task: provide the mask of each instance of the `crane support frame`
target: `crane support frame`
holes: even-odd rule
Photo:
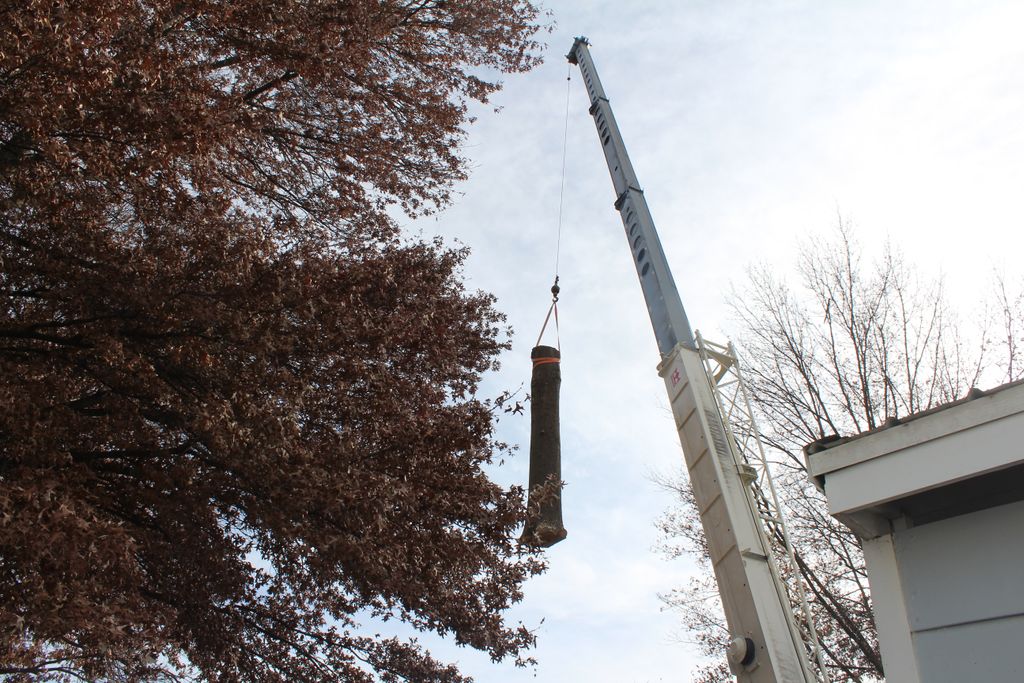
[[[791,596],[799,609],[803,628],[797,636],[802,638],[814,659],[823,683],[829,683],[823,650],[817,633],[803,581],[776,487],[774,483],[766,450],[762,441],[751,399],[735,348],[731,342],[724,345],[706,340],[696,331],[697,347],[719,406],[731,451],[738,456],[737,467],[744,468],[751,480],[747,488],[751,509],[756,510],[761,520],[762,531],[767,534],[766,543],[781,548],[781,553],[772,553],[772,571],[782,583],[778,562],[785,564],[787,573],[794,578],[795,595]]]
[[[578,37],[566,58],[580,68],[616,195],[615,207],[622,219],[662,359],[658,370],[666,385],[696,503],[708,545],[732,641],[727,654],[731,670],[739,683],[813,683],[817,680],[810,664],[751,489],[758,478],[737,452],[715,390],[715,377],[709,376],[674,281],[656,229],[589,50],[587,38]]]

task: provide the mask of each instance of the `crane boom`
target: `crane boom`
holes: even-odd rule
[[[592,59],[587,38],[578,37],[566,58],[580,69],[617,198],[614,205],[622,219],[662,358],[658,370],[666,385],[682,446],[690,481],[707,541],[731,638],[728,654],[730,667],[740,683],[812,683],[817,680],[811,668],[751,488],[754,478],[750,466],[743,462],[716,398],[715,379],[708,375],[643,194]]]

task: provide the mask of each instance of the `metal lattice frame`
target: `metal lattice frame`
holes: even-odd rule
[[[732,344],[723,345],[705,340],[698,330],[695,334],[698,349],[718,404],[727,437],[743,480],[749,484],[745,491],[751,499],[752,509],[758,510],[763,524],[762,534],[765,528],[772,530],[771,536],[782,540],[783,552],[780,558],[774,552],[770,558],[770,566],[778,581],[782,582],[778,564],[781,559],[796,584],[796,598],[807,628],[805,641],[817,665],[819,678],[824,683],[829,683],[823,650],[820,644],[794,550],[771,474],[766,452],[760,437],[749,394],[742,376],[738,357]],[[770,538],[765,538],[765,547],[771,548]]]

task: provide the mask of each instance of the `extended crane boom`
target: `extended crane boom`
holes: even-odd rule
[[[744,463],[723,417],[715,387],[715,378],[708,375],[644,197],[593,62],[586,37],[578,37],[566,58],[580,69],[591,104],[590,109],[601,141],[617,198],[614,205],[622,219],[662,358],[657,370],[666,383],[692,487],[707,540],[731,637],[728,655],[731,668],[740,683],[812,683],[816,681],[775,562],[757,504],[750,487],[755,478],[751,467]]]

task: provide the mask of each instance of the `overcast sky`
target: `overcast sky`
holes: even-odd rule
[[[682,456],[656,367],[658,355],[583,88],[564,58],[576,35],[586,35],[692,322],[708,339],[723,340],[731,331],[724,300],[731,283],[742,284],[746,266],[764,261],[785,276],[798,245],[833,229],[838,211],[853,221],[868,252],[888,238],[927,272],[943,274],[958,303],[968,307],[984,293],[994,268],[1019,279],[1021,189],[1024,185],[1024,3],[971,1],[623,1],[549,1],[556,25],[544,65],[526,76],[510,77],[494,102],[502,112],[482,111],[465,150],[473,169],[454,206],[439,216],[408,225],[410,231],[460,240],[473,249],[465,274],[470,286],[495,293],[515,330],[514,349],[484,387],[489,395],[530,382],[529,355],[546,312],[554,267],[567,73],[571,76],[561,258],[562,435],[565,521],[569,537],[549,552],[550,571],[526,586],[526,599],[510,616],[538,630],[538,668],[521,670],[424,637],[439,657],[458,662],[481,683],[526,681],[616,683],[687,680],[697,654],[681,638],[676,616],[662,611],[656,594],[683,584],[694,569],[688,560],[665,561],[656,551],[655,519],[673,501],[651,481],[651,474],[678,471]],[[493,475],[505,484],[526,482],[528,418],[501,421],[501,438],[521,445],[520,454]]]

